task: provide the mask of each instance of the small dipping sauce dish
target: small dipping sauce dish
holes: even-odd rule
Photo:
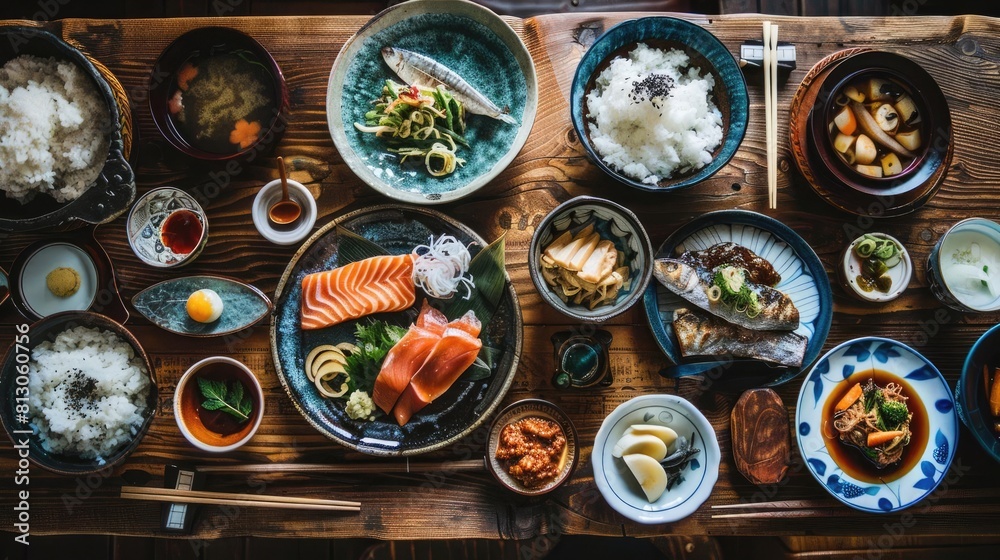
[[[840,282],[848,294],[861,301],[876,303],[888,302],[897,298],[904,292],[912,276],[912,263],[906,248],[895,238],[885,233],[872,233],[862,235],[849,244],[842,254],[838,274]]]
[[[310,191],[302,183],[287,179],[289,198],[299,204],[301,212],[297,219],[288,224],[282,225],[270,221],[268,217],[268,210],[282,198],[281,180],[277,179],[262,186],[253,202],[252,211],[252,219],[257,230],[267,240],[278,245],[290,245],[301,241],[311,233],[317,218],[317,208],[315,200]]]
[[[212,452],[226,452],[236,449],[251,439],[260,425],[263,415],[263,392],[258,380],[246,365],[229,357],[218,356],[206,358],[192,365],[183,375],[177,385],[174,397],[174,415],[180,431],[191,444],[200,449]]]
[[[178,267],[190,263],[201,253],[208,241],[208,219],[200,204],[188,193],[172,187],[164,187],[149,191],[138,200],[128,215],[127,226],[128,241],[134,253],[145,263],[155,267],[165,268]]]

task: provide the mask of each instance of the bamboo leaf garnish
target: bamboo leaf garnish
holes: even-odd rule
[[[201,406],[207,410],[220,410],[229,414],[242,421],[248,420],[252,409],[252,401],[249,396],[245,394],[245,389],[240,381],[234,380],[229,386],[223,381],[218,381],[201,378],[197,378],[199,389],[205,399]]]
[[[390,253],[378,244],[348,229],[341,226],[336,226],[336,233],[339,241],[337,258],[338,266],[342,266],[369,258],[373,257],[390,255]]]
[[[505,265],[505,235],[497,239],[474,256],[470,262],[469,275],[474,279],[475,289],[468,300],[458,297],[442,302],[439,309],[450,319],[456,319],[470,310],[474,311],[478,319],[485,325],[489,324],[500,303],[507,280]]]

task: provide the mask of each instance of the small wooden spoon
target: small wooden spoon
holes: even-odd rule
[[[286,172],[282,157],[278,157],[279,170],[280,174],[282,190],[282,196],[280,200],[271,205],[268,211],[268,217],[271,222],[278,225],[287,225],[296,221],[301,215],[302,209],[298,202],[291,199],[289,195]]]

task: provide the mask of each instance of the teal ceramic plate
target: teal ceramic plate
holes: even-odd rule
[[[374,421],[354,420],[346,416],[344,399],[328,399],[321,396],[304,372],[304,360],[308,352],[320,345],[355,341],[355,321],[348,321],[323,329],[304,331],[300,330],[301,282],[305,274],[337,268],[340,245],[339,226],[375,242],[391,254],[405,254],[427,241],[430,235],[452,235],[465,244],[476,242],[470,249],[473,257],[488,244],[470,228],[433,209],[394,204],[361,209],[338,217],[307,240],[290,262],[277,287],[270,335],[273,360],[279,379],[297,408],[314,427],[328,437],[350,448],[369,454],[385,456],[409,456],[441,448],[466,436],[491,416],[512,383],[522,346],[522,321],[517,297],[508,278],[496,312],[479,334],[484,346],[496,349],[491,373],[487,378],[475,380],[458,379],[446,393],[415,415],[401,428],[394,419],[379,412]],[[375,314],[375,318],[406,327],[413,323],[424,296],[419,291],[414,307],[402,312]]]
[[[504,21],[488,9],[464,0],[417,0],[393,6],[376,16],[345,44],[333,65],[327,92],[327,120],[335,146],[351,170],[372,188],[392,198],[418,204],[439,204],[459,199],[482,187],[509,165],[526,140],[534,119],[537,105],[537,85],[533,62],[524,44]],[[458,151],[467,162],[449,176],[438,178],[429,175],[422,164],[400,166],[396,155],[385,152],[383,140],[355,129],[354,123],[364,123],[364,116],[380,93],[386,79],[403,82],[383,60],[380,51],[385,45],[425,54],[450,68],[500,107],[508,107],[518,124],[512,125],[481,115],[467,115],[466,137],[471,145]]]
[[[156,325],[172,333],[198,337],[220,336],[234,333],[254,325],[269,314],[272,308],[271,300],[255,287],[230,279],[214,276],[191,276],[161,282],[144,289],[133,298],[132,303],[137,311]],[[223,304],[222,314],[216,321],[209,323],[199,323],[190,318],[186,310],[186,302],[191,293],[201,289],[210,289],[218,293]]]

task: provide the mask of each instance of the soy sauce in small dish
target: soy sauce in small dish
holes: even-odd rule
[[[195,250],[201,241],[204,230],[201,220],[195,212],[185,209],[181,209],[173,212],[165,219],[161,227],[160,236],[163,245],[178,255],[188,254]]]

